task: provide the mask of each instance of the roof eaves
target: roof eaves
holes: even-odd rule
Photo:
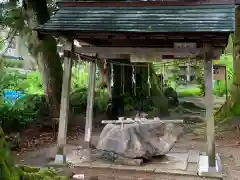
[[[164,0],[166,1],[77,1],[79,2],[73,1],[61,1],[57,2],[58,6],[71,7],[126,7],[133,6],[137,7],[144,6],[191,6],[210,5],[231,5],[239,3],[240,5],[240,0],[193,0],[183,1],[185,0],[168,1]]]

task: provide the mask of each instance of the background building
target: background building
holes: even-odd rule
[[[0,38],[2,43],[0,51],[0,57],[4,59],[7,62],[5,63],[16,64],[17,67],[15,68],[21,68],[27,70],[35,69],[36,67],[34,58],[30,55],[26,46],[22,40],[20,36],[15,35],[14,37],[8,37],[9,35],[9,29],[5,29],[5,30],[0,32]]]

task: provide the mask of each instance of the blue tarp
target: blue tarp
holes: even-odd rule
[[[22,90],[16,91],[18,90],[4,90],[3,93],[3,98],[4,102],[12,103],[14,104],[17,100],[18,99],[22,98],[24,95],[24,91]]]

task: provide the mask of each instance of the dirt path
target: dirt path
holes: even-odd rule
[[[205,108],[205,98],[203,97],[179,97],[179,101],[181,102],[188,101],[186,102],[191,102],[195,104],[200,107]],[[223,105],[225,101],[225,97],[214,97],[214,104],[215,108],[217,108],[221,107],[222,103]]]

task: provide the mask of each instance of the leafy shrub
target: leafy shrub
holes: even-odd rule
[[[6,89],[21,90],[20,85],[25,78],[25,75],[24,75],[19,72],[16,71],[12,72],[5,72],[1,73],[0,80],[0,88],[1,94],[3,90]]]
[[[233,75],[233,59],[232,55],[223,55],[222,57],[221,55],[220,62],[221,64],[225,64],[226,65],[227,73],[227,84],[228,92],[232,91],[231,90],[231,87]],[[215,80],[214,87],[214,94],[218,96],[222,96],[226,94],[226,88],[225,81],[223,80],[217,80],[216,82]]]
[[[24,128],[26,126],[32,124],[36,122],[38,117],[44,114],[44,110],[46,109],[46,104],[45,97],[42,95],[26,95],[26,96],[20,99],[13,105],[6,103],[4,103],[0,104],[0,114],[1,118],[0,123],[3,129],[6,133],[13,132],[18,132]]]
[[[29,73],[28,73],[26,77],[26,78],[23,79],[23,80],[19,86],[21,89],[24,89],[25,93],[34,94],[40,94],[40,95],[44,93],[43,90],[43,88],[40,75],[39,71],[33,71]]]
[[[0,77],[0,89],[1,93],[4,89],[24,90],[25,96],[17,101],[14,105],[4,103],[0,103],[0,114],[1,118],[0,123],[3,127],[4,131],[8,132],[12,132],[19,131],[26,126],[34,123],[42,119],[40,118],[48,114],[48,110],[44,93],[41,81],[40,73],[37,71],[33,71],[25,75],[15,71],[8,73],[1,73],[4,75]],[[70,98],[70,104],[71,110],[75,113],[86,113],[88,89],[87,86],[87,74],[83,68],[80,72],[75,68],[73,69],[72,88],[72,92]],[[104,113],[108,105],[109,97],[106,88],[96,88],[94,104],[94,113]]]
[[[26,113],[23,111],[14,107],[13,105],[5,104],[1,104],[0,107],[0,114],[1,118],[0,123],[3,129],[6,133],[15,132],[19,132],[24,127],[28,124],[33,122],[36,119],[32,118],[34,117],[34,113]]]
[[[72,76],[71,81],[72,85],[71,86],[73,90],[80,88],[83,88],[87,86],[88,80],[88,73],[86,69],[86,65],[82,64],[82,65],[79,66],[81,67],[73,67],[72,70]]]
[[[195,87],[197,88],[192,88],[178,89],[177,92],[179,97],[186,97],[197,96],[201,96],[202,94],[202,90],[201,90],[202,88]]]
[[[183,91],[178,90],[179,97],[180,96],[195,96],[204,95],[205,88],[204,73],[204,68],[203,64],[199,67],[200,69],[200,73],[197,78],[197,83],[199,87],[200,88],[192,89],[188,89],[188,88],[181,90]],[[228,92],[232,91],[231,90],[231,88],[233,73],[233,58],[231,54],[225,54],[221,56],[219,62],[221,64],[225,64],[227,69],[227,82]],[[218,96],[222,96],[225,95],[226,90],[225,81],[223,80],[215,80],[214,83],[213,93]]]
[[[109,101],[109,97],[108,93],[106,89],[97,89],[95,93],[94,109],[95,113],[100,113],[98,114],[105,113],[107,106],[108,108]]]
[[[86,111],[87,103],[87,88],[78,88],[80,89],[76,89],[71,93],[70,98],[70,106],[74,114],[75,113],[81,113]]]
[[[4,101],[3,100],[3,96],[2,98],[3,92],[3,91],[8,89],[15,90],[21,90],[20,85],[23,80],[24,80],[25,76],[22,74],[18,72],[7,72],[3,71],[1,72],[0,73],[0,102]]]
[[[164,94],[166,98],[167,96],[169,106],[172,107],[177,106],[179,102],[178,100],[178,96],[176,91],[171,87],[167,87],[164,91]]]
[[[78,88],[78,89],[71,93],[70,100],[70,106],[73,112],[76,113],[85,113],[87,106],[87,99],[88,93],[87,88]],[[94,112],[97,113],[104,113],[108,105],[109,99],[106,89],[98,89],[95,91],[94,106]]]
[[[4,63],[3,61],[5,67],[18,68],[22,68],[24,63],[25,62],[21,60],[9,59],[4,59]]]
[[[23,111],[29,113],[34,113],[36,114],[35,118],[36,117],[40,116],[46,113],[47,108],[46,99],[45,95],[30,94],[28,94],[23,97],[23,98],[17,100],[14,106],[15,108]]]

